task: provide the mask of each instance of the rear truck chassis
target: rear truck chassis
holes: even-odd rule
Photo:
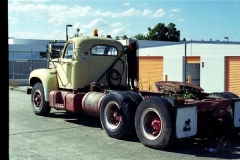
[[[216,133],[222,132],[227,133],[231,136],[240,126],[240,98],[231,92],[209,93],[204,93],[200,87],[182,82],[165,82],[161,81],[156,83],[157,91],[153,92],[146,91],[132,90],[124,91],[108,90],[97,83],[90,83],[90,91],[82,91],[77,89],[71,90],[54,90],[49,92],[49,101],[45,101],[45,90],[43,85],[39,79],[31,80],[31,86],[27,90],[27,94],[30,94],[34,114],[41,116],[47,116],[52,108],[59,110],[64,110],[68,112],[92,115],[100,118],[101,125],[108,136],[117,139],[123,139],[135,131],[141,143],[147,147],[164,150],[174,145],[177,141],[188,137],[192,137],[203,131],[212,132],[217,128]],[[192,91],[198,98],[187,97],[183,98],[183,91]]]

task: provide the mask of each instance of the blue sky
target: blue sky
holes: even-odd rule
[[[60,0],[8,0],[8,36],[18,39],[45,39],[50,40],[54,39],[61,40],[66,40],[66,25],[70,23],[74,27],[68,27],[69,38],[76,33],[76,29],[79,28],[82,35],[92,35],[95,28],[98,29],[99,35],[110,35],[113,37],[126,35],[131,38],[137,34],[148,34],[148,27],[152,28],[159,23],[164,23],[166,26],[170,23],[174,23],[180,32],[180,39],[186,38],[186,40],[202,40],[209,41],[210,39],[224,41],[224,37],[228,37],[229,41],[240,41],[240,0],[144,0]]]

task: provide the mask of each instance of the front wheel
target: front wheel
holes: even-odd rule
[[[48,102],[45,101],[45,98],[43,86],[42,84],[38,82],[39,83],[34,84],[34,85],[31,92],[31,99],[33,110],[36,115],[45,116],[49,114],[51,109]]]
[[[141,143],[146,146],[151,148],[158,149],[164,149],[168,148],[173,145],[176,139],[175,136],[175,131],[174,126],[173,115],[171,112],[171,104],[165,99],[158,97],[151,97],[142,101],[139,105],[136,112],[135,117],[135,127],[137,135]]]

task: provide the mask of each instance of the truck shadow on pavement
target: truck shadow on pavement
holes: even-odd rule
[[[98,117],[93,116],[84,114],[76,114],[68,112],[62,111],[58,111],[56,112],[52,112],[47,116],[50,118],[57,118],[62,119],[67,122],[72,123],[79,125],[82,125],[90,127],[101,128],[100,118]]]
[[[211,139],[199,137],[193,137],[187,138],[182,141],[177,141],[176,145],[175,145],[164,151],[168,152],[172,152],[182,154],[193,155],[197,157],[215,158],[224,159],[240,159],[240,133],[234,137],[230,140],[224,141],[226,142],[219,142],[211,140]],[[99,117],[92,116],[84,114],[77,114],[59,111],[55,112],[51,112],[48,116],[49,118],[53,118],[62,119],[66,122],[89,127],[102,128],[101,124],[100,119]],[[132,134],[125,138],[119,141],[129,141],[134,142],[141,143],[138,138],[135,132],[135,130]],[[214,154],[214,152],[210,152],[205,150],[207,148],[213,148],[217,150]]]

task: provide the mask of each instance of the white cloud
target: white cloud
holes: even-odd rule
[[[122,5],[127,6],[131,5],[130,4],[129,2],[126,2]]]
[[[120,27],[122,28],[117,28],[113,29],[112,34],[115,35],[124,35],[124,34],[126,30],[124,27]]]
[[[10,32],[12,33],[8,36],[11,37],[25,39],[36,39],[36,37],[39,39],[50,39],[51,36],[48,34],[42,34],[38,32],[30,32],[24,31],[26,32]]]
[[[52,0],[30,0],[32,1],[28,0],[10,0],[14,3],[42,3],[49,2]]]
[[[51,17],[50,20],[49,18],[47,22],[51,24],[53,24],[57,26],[59,26],[63,24],[66,20],[66,18],[60,16],[58,17]]]
[[[148,7],[148,4],[147,3],[143,3],[142,6],[146,8]]]
[[[174,13],[179,12],[182,10],[178,9],[173,9],[169,11],[172,12],[176,12]]]
[[[64,34],[66,24],[71,24],[74,26],[69,29],[69,36],[75,33],[77,28],[79,28],[81,33],[85,35],[92,34],[92,30],[96,28],[99,30],[99,33],[109,33],[109,30],[111,35],[130,35],[128,20],[126,23],[124,19],[120,20],[118,18],[143,17],[158,18],[163,16],[167,13],[161,8],[155,11],[148,9],[147,3],[143,4],[147,8],[143,10],[139,10],[135,8],[132,8],[121,11],[117,10],[106,10],[96,9],[91,7],[87,5],[85,6],[75,5],[71,6],[59,4],[45,3],[52,0],[33,0],[10,0],[8,7],[9,16],[8,21],[9,24],[18,24],[18,27],[24,31],[20,33],[14,32],[10,33],[15,37],[23,38],[27,37],[45,39],[52,36],[57,38],[60,37],[65,37],[65,32]],[[46,29],[49,34],[42,34],[38,32],[27,32],[29,29],[22,27],[26,24],[23,22],[30,22],[29,24],[32,26],[36,26],[40,32]],[[128,7],[131,3],[127,2],[122,4]],[[131,26],[136,24],[130,22]],[[14,31],[13,27],[9,29]],[[47,24],[50,28],[45,27]],[[20,20],[20,16],[22,19]],[[29,27],[33,30],[33,28]]]
[[[79,22],[75,22],[73,25],[74,28],[77,29],[81,29],[82,24]]]
[[[165,14],[166,16],[166,12],[162,9],[161,8],[156,11],[155,12],[152,16],[154,18],[159,18],[164,16]]]
[[[118,27],[122,26],[122,23],[118,22],[113,24],[112,23],[111,27]]]
[[[67,6],[59,5],[54,5],[36,4],[32,4],[18,3],[14,3],[16,4],[9,5],[8,10],[10,15],[15,13],[20,16],[22,16],[29,19],[29,21],[47,21],[54,24],[59,25],[59,23],[64,21],[67,17],[69,15],[64,14],[64,11],[67,10],[68,7]],[[12,23],[11,20],[10,18],[10,23]],[[49,19],[44,19],[47,18]],[[19,0],[18,2],[20,2]]]
[[[115,18],[119,17],[119,14],[117,13],[112,12],[108,11],[103,12],[99,10],[99,11],[92,12],[95,13],[92,15],[96,15],[106,17]]]
[[[122,15],[124,17],[137,16],[141,14],[141,12],[140,11],[133,8],[132,8],[128,10],[123,12],[123,13],[119,15]]]
[[[182,18],[177,20],[179,21],[177,22],[183,22],[185,20]]]
[[[93,11],[91,7],[89,6],[81,7],[83,6],[74,5],[73,7],[69,8],[69,10],[64,11],[67,12],[71,17],[72,18],[80,17],[91,16]]]
[[[164,15],[165,15],[165,13],[163,9],[158,9],[153,15],[153,11],[149,9],[146,9],[142,11],[138,10],[134,8],[131,8],[122,12],[106,11],[99,10],[95,10],[89,6],[83,6],[75,5],[71,7],[64,5],[58,5],[60,4],[53,5],[49,5],[41,3],[31,3],[34,2],[39,2],[39,0],[30,1],[22,0],[14,0],[9,2],[8,9],[9,14],[13,15],[13,13],[15,13],[22,16],[26,18],[27,21],[33,21],[40,22],[38,21],[47,22],[54,26],[59,26],[73,21],[77,18],[85,17],[83,18],[85,19],[88,17],[93,17],[99,16],[97,17],[119,18],[129,17],[136,16],[134,17],[141,16],[150,16],[154,18],[158,18]],[[16,17],[14,18],[9,19],[9,24],[14,24],[18,22]],[[127,5],[131,3],[127,2],[123,4]],[[44,0],[41,2],[46,2],[50,0]],[[81,21],[85,21],[86,23],[86,20],[81,20]],[[26,2],[27,3],[22,3],[22,2]]]
[[[152,14],[152,11],[149,9],[145,9],[143,12],[143,16],[148,16]]]
[[[107,22],[101,19],[94,19],[88,26],[92,28],[96,28],[103,27],[107,26]]]
[[[8,19],[8,20],[11,25],[19,23],[19,22],[18,18],[13,17],[9,16]]]

